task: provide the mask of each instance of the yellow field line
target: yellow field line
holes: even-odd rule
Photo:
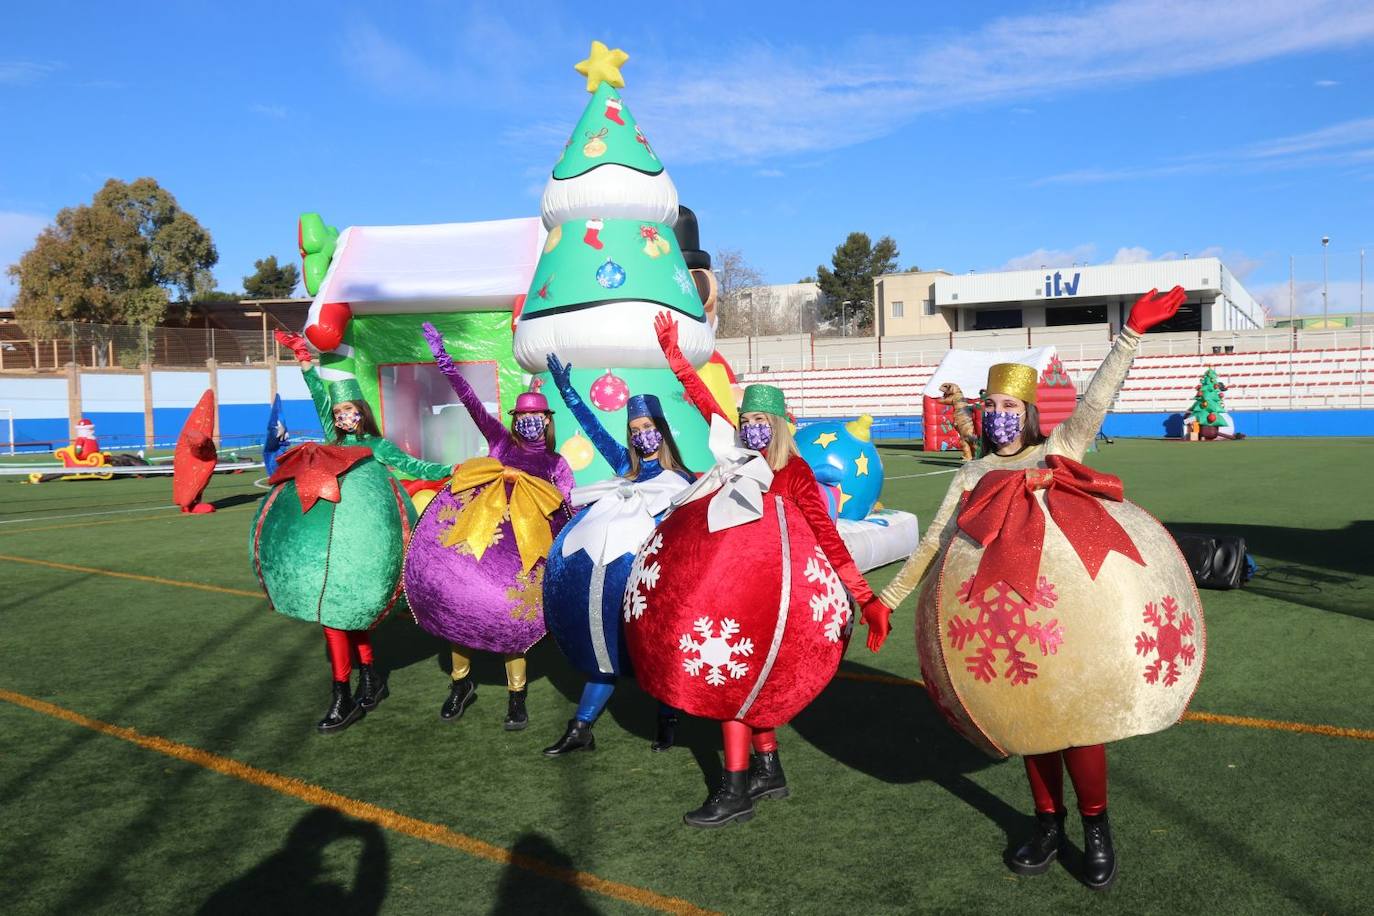
[[[137,574],[95,568],[44,560],[0,554],[0,561],[5,561],[54,569],[130,580],[253,598],[264,598],[262,591],[252,591]]]
[[[1336,726],[1194,711],[1187,711],[1183,716],[1182,721],[1246,728],[1292,732],[1367,741],[1374,741],[1374,730]],[[865,673],[839,670],[836,677],[854,681],[878,683],[900,686],[924,687],[924,681],[890,675]]]
[[[440,846],[447,847],[496,864],[509,865],[587,891],[665,913],[682,914],[713,914],[684,900],[602,878],[580,870],[558,866],[455,831],[445,826],[413,818],[395,811],[345,796],[296,778],[285,776],[161,737],[145,735],[133,729],[107,723],[26,695],[0,689],[0,700],[119,739],[135,745],[310,804],[330,808],[354,818]]]

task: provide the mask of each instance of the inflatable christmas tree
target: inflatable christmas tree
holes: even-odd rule
[[[1214,369],[1208,368],[1200,379],[1194,401],[1188,411],[1196,421],[1200,427],[1219,427],[1229,425],[1230,421],[1226,415],[1222,395],[1227,386],[1220,382]]]
[[[691,468],[704,469],[713,463],[706,446],[707,428],[696,409],[688,405],[659,348],[653,326],[654,316],[665,309],[676,315],[683,354],[699,369],[713,356],[714,336],[696,283],[685,262],[673,230],[679,211],[677,190],[617,89],[625,86],[619,70],[629,56],[595,41],[588,58],[576,65],[591,97],[549,178],[541,202],[541,214],[548,236],[526,300],[516,319],[513,347],[516,360],[528,373],[545,374],[548,353],[574,366],[572,384],[614,436],[625,430],[624,405],[629,394],[656,394],[660,399],[684,459]],[[578,434],[579,427],[549,383],[559,445],[581,484],[610,476],[612,471]]]

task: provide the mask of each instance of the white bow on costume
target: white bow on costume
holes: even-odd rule
[[[735,427],[718,415],[712,415],[708,446],[718,463],[688,489],[672,499],[675,507],[713,494],[708,510],[708,531],[715,532],[756,520],[763,515],[763,495],[771,485],[774,475],[765,458],[759,452],[739,446]]]
[[[649,480],[633,482],[623,478],[614,478],[586,486],[574,488],[570,495],[570,503],[575,506],[592,505],[587,514],[567,533],[562,546],[562,556],[568,557],[584,549],[595,563],[606,565],[623,555],[636,553],[656,527],[655,517],[669,508],[675,495],[687,489],[689,484],[676,472],[666,471]]]

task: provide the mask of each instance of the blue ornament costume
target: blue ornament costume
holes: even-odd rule
[[[636,472],[629,449],[610,435],[570,383],[568,371],[554,358],[550,360],[550,370],[568,409],[618,477],[573,491],[572,502],[586,504],[555,539],[548,556],[544,582],[544,612],[547,628],[572,665],[589,677],[575,716],[564,739],[544,752],[552,756],[592,744],[589,731],[613,693],[617,677],[632,673],[623,638],[622,603],[635,555],[669,505],[673,495],[686,489],[694,475],[681,468],[666,472],[658,458],[639,458]],[[627,420],[649,417],[660,432],[670,430],[657,397],[637,394],[627,400]],[[660,736],[655,749],[671,747],[671,735],[664,736],[664,721],[676,715],[670,707],[660,707]],[[576,733],[586,741],[560,749]],[[655,455],[669,448],[666,441]]]

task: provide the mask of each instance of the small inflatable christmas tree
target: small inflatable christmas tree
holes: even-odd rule
[[[703,366],[714,353],[714,335],[698,288],[673,231],[679,214],[678,191],[618,90],[625,85],[619,69],[628,59],[627,53],[593,41],[589,57],[576,65],[591,96],[549,176],[541,202],[541,215],[548,235],[528,293],[515,322],[513,349],[516,360],[528,373],[543,374],[550,352],[575,368],[572,382],[579,395],[597,408],[608,430],[623,430],[625,400],[631,394],[656,394],[662,401],[678,445],[689,466],[706,467],[713,462],[706,445],[707,427],[684,397],[659,347],[652,320],[660,311],[669,311],[677,319],[681,349],[693,366]],[[575,419],[562,415],[561,398],[552,397],[560,448],[578,430]],[[577,470],[579,483],[608,477],[610,470],[598,456]]]
[[[1208,368],[1201,378],[1197,387],[1194,401],[1188,411],[1200,426],[1210,426],[1215,427],[1228,425],[1230,419],[1226,416],[1222,395],[1227,386],[1220,382],[1214,369]]]

